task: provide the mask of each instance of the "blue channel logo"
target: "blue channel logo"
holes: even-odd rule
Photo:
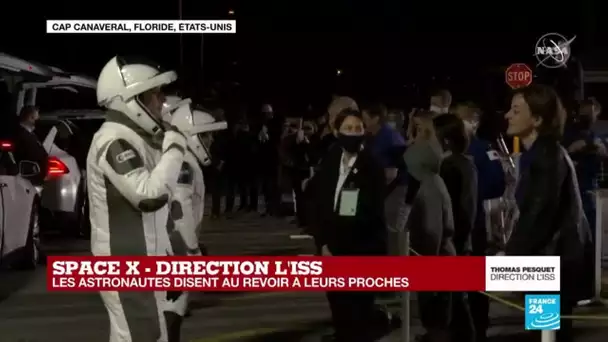
[[[554,294],[550,295],[525,295],[525,330],[556,330],[560,329],[560,323],[561,319],[560,310],[560,295]]]

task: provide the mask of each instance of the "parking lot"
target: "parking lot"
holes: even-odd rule
[[[183,329],[183,340],[194,342],[250,341],[319,341],[321,336],[331,331],[329,327],[329,312],[323,293],[245,293],[223,294],[200,293],[195,295],[194,309],[191,317],[186,320]],[[74,342],[79,341],[106,342],[108,334],[107,314],[97,293],[48,293],[45,287],[45,268],[41,266],[33,272],[4,272],[0,284],[0,342]],[[311,253],[312,247],[310,240],[292,240],[289,236],[300,231],[286,219],[270,218],[261,218],[255,214],[243,214],[231,220],[209,221],[203,237],[213,255],[294,255]],[[495,302],[492,305],[492,341],[540,341],[523,332],[523,314]],[[46,239],[45,249],[52,254],[87,254],[89,247],[87,241],[61,238]],[[605,341],[608,331],[608,321],[587,321],[577,323],[580,342]],[[412,335],[422,332],[413,301]],[[586,315],[607,310],[600,308],[584,308],[578,312]],[[399,341],[397,330],[383,341]],[[388,306],[397,309],[396,304],[389,301]]]

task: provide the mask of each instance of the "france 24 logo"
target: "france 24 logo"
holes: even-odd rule
[[[560,311],[560,295],[525,295],[525,330],[559,330],[561,318]]]

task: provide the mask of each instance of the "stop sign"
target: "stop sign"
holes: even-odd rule
[[[531,84],[533,76],[531,68],[527,65],[523,63],[516,63],[511,65],[506,69],[505,74],[505,78],[507,85],[514,89],[527,86]]]

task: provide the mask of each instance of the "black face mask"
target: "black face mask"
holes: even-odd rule
[[[347,152],[352,153],[356,153],[360,151],[363,142],[365,137],[364,135],[346,135],[338,132],[338,141],[342,148]]]

